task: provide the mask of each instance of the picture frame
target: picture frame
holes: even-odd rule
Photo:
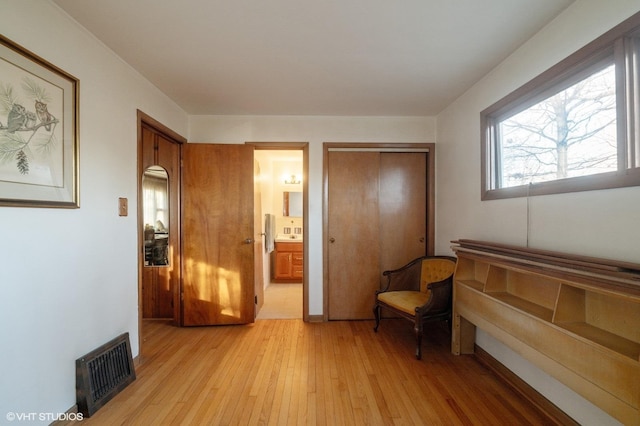
[[[79,121],[79,80],[0,34],[0,206],[68,208],[79,208]]]

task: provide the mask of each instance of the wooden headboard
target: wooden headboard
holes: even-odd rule
[[[458,258],[454,279],[452,352],[456,354],[473,353],[475,344],[475,326],[479,327],[552,376],[624,424],[640,425],[640,268],[639,264],[470,240],[457,240],[452,247]]]

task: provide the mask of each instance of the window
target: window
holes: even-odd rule
[[[482,140],[482,200],[600,189],[640,185],[640,89],[640,13],[631,18],[495,104],[481,112]]]

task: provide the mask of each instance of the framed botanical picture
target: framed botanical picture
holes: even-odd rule
[[[0,206],[79,208],[78,160],[78,118],[79,80],[0,35]]]

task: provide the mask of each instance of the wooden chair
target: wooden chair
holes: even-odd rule
[[[377,331],[380,323],[382,307],[391,312],[414,323],[414,328],[416,339],[416,358],[421,360],[421,344],[424,324],[431,321],[445,320],[450,323],[451,317],[453,275],[456,263],[456,258],[447,256],[425,256],[415,259],[399,269],[383,271],[383,276],[387,276],[387,284],[384,289],[376,291],[375,299],[374,312],[376,323],[373,331]]]

